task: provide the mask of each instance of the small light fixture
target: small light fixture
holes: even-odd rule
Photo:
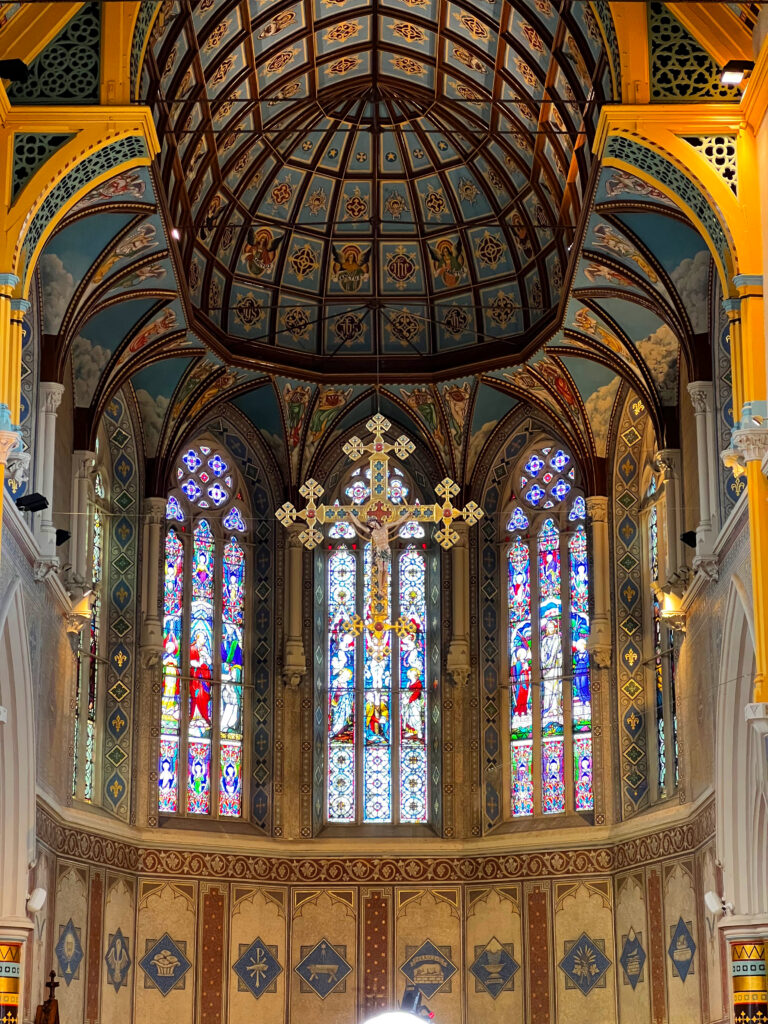
[[[64,544],[70,539],[71,535],[70,531],[63,529],[56,528],[56,548]]]
[[[720,72],[720,80],[722,85],[729,86],[740,86],[746,77],[747,79],[754,68],[754,61],[734,59],[727,62]]]
[[[181,234],[177,227],[173,227],[170,232],[173,239],[177,241],[181,239]]]
[[[27,897],[26,903],[28,912],[35,913],[41,910],[45,903],[47,896],[47,892],[45,888],[39,887],[32,890],[32,891]]]
[[[704,895],[704,901],[707,908],[712,915],[718,915],[733,914],[735,908],[732,902],[724,900],[726,899],[715,892],[715,891],[709,890]]]
[[[696,535],[695,531],[686,531],[680,535],[680,539],[682,543],[691,548],[696,549]]]

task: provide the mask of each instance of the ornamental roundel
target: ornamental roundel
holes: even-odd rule
[[[459,181],[457,191],[462,202],[466,202],[474,205],[479,194],[479,190],[471,180],[462,177]]]
[[[234,306],[234,311],[237,321],[248,331],[259,324],[264,318],[264,312],[262,300],[256,298],[252,292],[248,292],[239,296]]]
[[[422,43],[426,41],[426,33],[419,27],[406,22],[394,22],[389,26],[394,35],[398,36],[410,43]]]
[[[475,247],[475,254],[482,264],[494,270],[505,254],[506,250],[499,235],[485,231],[483,236]]]
[[[480,107],[484,99],[482,95],[470,87],[462,83],[453,83],[453,86],[458,95],[474,106],[476,107]]]
[[[521,57],[515,57],[515,64],[519,73],[527,85],[533,88],[537,87],[538,83],[537,77],[535,73],[527,63]]]
[[[231,23],[231,19],[225,19],[216,26],[209,36],[203,48],[203,52],[212,52],[218,48],[221,42],[227,34]]]
[[[346,344],[354,344],[362,339],[366,330],[364,319],[352,311],[346,313],[338,318],[334,327],[334,333],[339,341]]]
[[[470,34],[473,39],[488,40],[490,36],[489,30],[485,24],[471,14],[461,13],[456,16],[464,29]]]
[[[284,206],[290,201],[293,194],[293,184],[287,179],[276,183],[273,187],[270,194],[272,202],[276,207]]]
[[[489,305],[489,317],[500,327],[505,328],[515,317],[517,312],[520,307],[508,294],[499,291],[497,295]]]
[[[533,27],[525,23],[522,23],[521,28],[522,32],[533,51],[540,54],[544,54],[545,48],[543,43],[540,37]]]
[[[311,326],[311,322],[307,310],[300,306],[293,306],[285,309],[281,315],[281,321],[286,331],[288,331],[295,340],[300,340],[306,338],[309,334]]]
[[[291,63],[298,52],[296,48],[283,50],[267,61],[264,67],[266,74],[271,75],[277,74],[283,70]]]
[[[418,270],[417,262],[413,255],[406,251],[403,246],[398,246],[395,251],[389,254],[385,261],[384,268],[387,280],[395,284],[398,289],[403,289],[415,276]]]
[[[452,306],[447,309],[443,318],[443,326],[447,332],[454,337],[459,337],[465,330],[469,323],[469,317],[465,310],[458,306]]]
[[[422,324],[420,320],[406,309],[402,309],[389,318],[388,325],[392,339],[398,341],[405,347],[418,336],[422,328]]]
[[[336,76],[341,77],[358,68],[362,62],[361,58],[349,56],[338,59],[327,67],[327,76]]]
[[[398,56],[390,59],[390,63],[396,71],[400,71],[410,77],[423,77],[426,73],[426,68],[422,63],[406,56]]]
[[[453,46],[453,56],[462,64],[470,70],[483,73],[486,69],[486,65],[478,58],[462,47]]]
[[[303,245],[295,248],[289,257],[288,261],[298,281],[303,281],[305,277],[311,277],[319,268],[320,264],[318,254],[308,242]]]
[[[325,34],[324,38],[325,42],[342,43],[357,36],[361,29],[360,23],[356,21],[347,21],[338,23],[330,28]]]
[[[427,187],[427,193],[424,199],[424,205],[428,214],[428,219],[438,218],[447,211],[447,204],[442,189],[436,189],[429,185]]]
[[[274,16],[261,30],[258,34],[257,39],[262,40],[274,36],[285,29],[295,21],[296,15],[295,11],[284,11]]]
[[[348,197],[344,205],[345,212],[342,220],[361,220],[368,216],[368,202],[366,197],[362,195],[359,186],[354,186],[353,195]]]

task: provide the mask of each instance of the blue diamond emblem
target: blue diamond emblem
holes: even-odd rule
[[[457,969],[444,953],[434,945],[431,941],[427,940],[407,959],[400,969],[406,977],[422,994],[426,998],[430,998],[455,974]]]
[[[110,934],[107,950],[104,958],[106,962],[108,983],[114,987],[116,993],[122,987],[127,986],[128,975],[132,962],[129,952],[129,942],[118,928],[114,934]]]
[[[80,964],[84,955],[80,939],[80,929],[75,927],[71,918],[66,925],[60,928],[59,938],[55,950],[61,973],[67,986],[77,977]]]
[[[283,970],[273,953],[276,947],[267,947],[258,937],[242,954],[233,966],[234,972],[252,994],[257,999],[264,993]]]
[[[295,969],[297,973],[302,979],[321,999],[325,999],[341,982],[350,973],[352,969],[342,954],[337,951],[327,939],[323,939],[304,956]]]
[[[586,995],[599,983],[611,965],[611,961],[586,933],[582,933],[580,937],[576,940],[560,962],[560,968],[575,986]]]
[[[166,933],[151,946],[139,962],[139,966],[145,974],[159,990],[164,997],[179,983],[191,966],[190,962],[187,958],[183,949]]]
[[[512,983],[519,966],[509,950],[494,937],[489,942],[479,953],[470,967],[470,971],[481,985],[494,999],[504,990],[512,987]]]
[[[620,963],[624,971],[625,975],[633,990],[635,989],[641,977],[646,958],[646,954],[639,938],[631,927],[625,939],[620,958]]]
[[[692,967],[696,945],[686,922],[680,917],[673,933],[668,952],[674,966],[684,983]]]

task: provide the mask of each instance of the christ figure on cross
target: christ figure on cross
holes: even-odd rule
[[[360,538],[371,541],[372,549],[372,571],[376,581],[379,600],[386,602],[389,588],[389,578],[391,553],[390,544],[390,538],[395,535],[403,524],[398,520],[388,525],[369,513],[366,523],[362,521],[354,509],[351,513],[351,524]]]

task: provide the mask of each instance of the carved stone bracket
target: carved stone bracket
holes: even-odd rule
[[[302,638],[286,638],[284,646],[282,670],[283,683],[287,686],[295,689],[300,685],[307,672],[307,668]]]
[[[708,579],[712,581],[717,581],[719,577],[719,560],[717,556],[713,555],[698,555],[694,557],[692,565],[694,572],[700,572]]]
[[[60,561],[58,557],[51,557],[49,558],[40,558],[35,561],[33,568],[33,577],[36,582],[44,582],[57,573],[60,567]]]
[[[446,662],[446,670],[454,685],[463,686],[469,682],[471,671],[469,652],[469,646],[466,641],[454,639],[449,646]]]
[[[7,466],[12,454],[21,448],[21,437],[17,430],[11,429],[0,429],[0,465]]]

